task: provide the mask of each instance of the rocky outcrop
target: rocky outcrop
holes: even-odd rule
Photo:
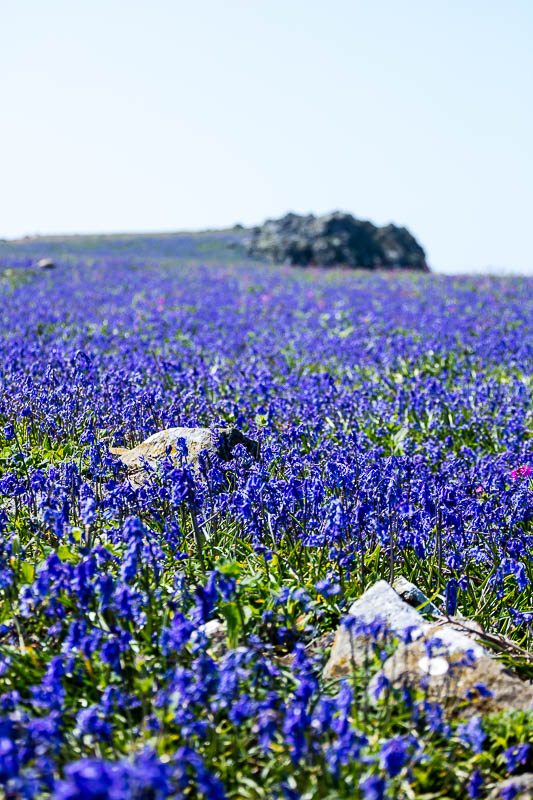
[[[487,649],[480,644],[472,633],[465,633],[463,625],[464,621],[456,620],[431,626],[418,640],[406,645],[400,645],[390,658],[383,664],[382,673],[393,687],[406,687],[411,690],[422,689],[427,700],[440,703],[449,710],[466,718],[479,713],[493,713],[510,709],[527,710],[533,709],[533,685],[521,680],[515,673],[493,657]],[[473,627],[470,621],[468,627]]]
[[[54,269],[56,265],[55,264],[55,263],[52,259],[48,258],[41,258],[37,263],[37,267],[41,269]]]
[[[428,624],[418,612],[402,600],[395,590],[385,580],[380,580],[366,591],[349,609],[349,615],[354,618],[358,626],[369,625],[378,619],[383,622],[389,631],[400,638],[409,630],[412,636],[421,636]],[[336,678],[350,674],[353,667],[362,666],[367,658],[370,644],[369,637],[361,632],[354,632],[353,628],[342,624],[337,631],[329,659],[325,667],[324,678]]]
[[[227,638],[227,628],[225,623],[217,619],[212,619],[198,627],[191,635],[191,644],[198,642],[201,633],[206,637],[210,654],[214,657],[221,657],[227,652],[229,644]]]
[[[326,680],[348,676],[354,668],[361,668],[367,663],[377,623],[381,624],[381,637],[386,630],[396,640],[394,652],[384,662],[380,672],[370,681],[369,694],[375,696],[377,688],[384,685],[423,692],[425,698],[440,703],[451,712],[466,718],[478,713],[490,713],[510,709],[533,710],[533,684],[523,680],[494,657],[489,649],[482,644],[487,635],[476,623],[460,618],[436,617],[437,610],[415,586],[402,579],[395,585],[419,606],[425,606],[431,619],[426,619],[410,605],[386,581],[381,580],[369,588],[349,609],[348,623],[338,629],[324,673]]]
[[[253,458],[259,458],[259,443],[243,434],[237,429],[232,427],[224,428],[213,431],[208,428],[195,428],[175,427],[157,432],[137,446],[129,450],[122,448],[110,448],[111,453],[118,456],[120,460],[128,469],[128,478],[133,485],[140,486],[146,479],[148,474],[144,464],[155,469],[158,462],[168,454],[176,456],[178,440],[184,440],[187,449],[186,462],[197,468],[200,452],[212,453],[224,461],[232,461],[234,448],[238,445],[242,445]]]
[[[429,271],[424,251],[408,230],[391,224],[381,228],[342,212],[334,212],[324,216],[301,216],[291,213],[277,220],[268,220],[261,226],[252,229],[248,241],[248,254],[255,258],[265,258],[273,262],[304,266],[312,265],[323,266],[343,265],[355,268],[374,269],[379,268]]]

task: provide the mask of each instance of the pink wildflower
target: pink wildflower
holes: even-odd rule
[[[511,476],[513,480],[517,480],[520,477],[530,477],[533,471],[531,466],[525,464],[518,467],[511,471]]]

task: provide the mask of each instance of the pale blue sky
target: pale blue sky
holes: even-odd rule
[[[0,16],[1,161],[0,236],[61,232],[161,231],[256,223],[288,211],[321,213],[338,208],[381,224],[391,221],[408,226],[424,245],[434,269],[452,271],[490,268],[532,272],[531,226],[533,203],[532,0],[249,0],[245,3],[220,0],[2,0]]]

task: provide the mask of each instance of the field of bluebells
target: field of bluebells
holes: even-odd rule
[[[500,656],[526,677],[532,676],[533,630],[533,280],[514,278],[423,276],[273,267],[239,261],[229,239],[109,239],[27,244],[0,246],[0,784],[3,797],[63,800],[223,800],[308,800],[487,797],[497,781],[533,769],[533,711],[451,719],[421,692],[367,694],[388,644],[378,641],[365,666],[344,680],[324,681],[321,636],[338,628],[352,602],[379,578],[407,577],[449,612],[473,619],[511,643]],[[242,448],[233,462],[204,463],[201,476],[180,459],[167,458],[140,489],[133,489],[108,447],[133,446],[164,427],[234,425],[261,442],[261,459],[254,462]],[[225,623],[225,642],[211,640],[202,626],[215,619]],[[52,253],[58,268],[43,272],[30,267],[36,258]],[[202,548],[192,532],[195,520],[202,531]]]

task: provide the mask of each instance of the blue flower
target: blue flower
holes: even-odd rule
[[[9,423],[10,424],[5,425],[3,430],[3,434],[6,441],[10,441],[14,439],[15,435],[14,427],[13,424]]]
[[[124,779],[119,766],[95,759],[83,759],[67,766],[65,770],[65,780],[60,782],[54,793],[53,800],[127,800],[124,791]]]
[[[380,757],[381,763],[391,778],[397,776],[408,759],[408,745],[403,737],[394,737],[382,745],[380,752]]]
[[[483,746],[486,736],[483,730],[479,716],[474,716],[465,724],[458,726],[458,733],[460,741],[464,744],[470,747],[477,753],[481,753],[483,750]]]
[[[19,760],[16,746],[12,740],[4,736],[5,737],[0,737],[0,784],[6,784],[8,780],[18,775],[19,769]]]
[[[390,685],[390,681],[388,679],[384,674],[380,672],[377,676],[375,685],[373,691],[374,697],[377,699],[386,688]]]
[[[446,613],[449,615],[454,615],[456,611],[457,607],[457,597],[458,583],[456,579],[452,578],[447,582],[445,590],[446,606]]]
[[[512,773],[516,771],[518,767],[526,764],[527,762],[530,749],[530,744],[518,744],[520,745],[515,745],[505,750],[503,754],[506,761],[508,771]]]
[[[386,784],[384,778],[376,776],[371,776],[358,783],[364,800],[384,800],[385,796]]]
[[[341,588],[339,584],[333,583],[330,579],[326,578],[319,581],[315,584],[315,588],[317,592],[326,598],[330,598],[341,593]]]
[[[472,800],[476,798],[480,797],[484,781],[481,774],[479,770],[475,770],[470,777],[467,786],[468,797]]]

